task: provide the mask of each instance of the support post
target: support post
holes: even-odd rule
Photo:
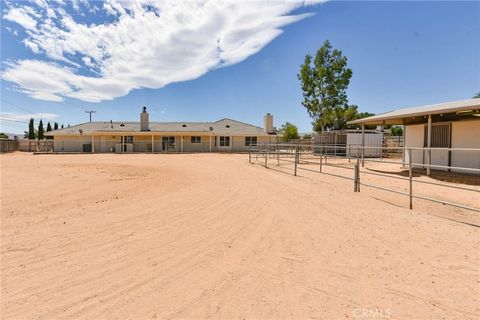
[[[354,173],[354,192],[360,192],[360,152],[358,151],[361,151],[357,149],[357,156]]]
[[[364,159],[365,143],[365,125],[366,124],[362,123],[362,146],[361,153],[362,163],[362,167],[364,167]]]
[[[92,140],[92,153],[95,153],[95,146],[94,141],[95,143],[94,138],[93,134],[91,138]]]
[[[183,134],[181,137],[181,151],[183,154]]]
[[[277,155],[277,166],[280,166],[279,153],[279,146],[277,143],[276,147]]]
[[[265,168],[268,168],[268,156],[267,149],[267,145],[263,146],[265,147],[264,153],[265,157]]]
[[[336,158],[337,154],[337,134],[335,131],[334,136],[334,155]]]
[[[412,150],[410,149],[408,149],[408,153],[409,171],[409,208],[412,209],[413,207],[413,196],[412,198],[413,192],[413,184],[412,177],[413,179],[412,168]]]
[[[323,146],[320,146],[320,164],[319,171],[322,172],[323,155]]]
[[[212,134],[210,134],[209,139],[209,152],[212,152]]]
[[[152,153],[154,153],[154,144],[155,146],[154,141],[154,136],[152,133],[151,139],[152,143],[152,146],[151,150],[152,148]]]
[[[298,158],[298,145],[295,145],[295,153],[294,168],[294,175],[297,176],[297,172]]]
[[[402,155],[402,167],[405,168],[406,159],[405,148],[405,144],[406,138],[405,140],[406,128],[406,121],[404,118],[402,121],[403,127],[402,134],[403,138]]]
[[[431,176],[430,175],[431,167],[430,169],[431,161],[431,143],[432,125],[432,120],[431,115],[428,115],[427,137],[427,149],[428,147],[427,156],[427,176]]]

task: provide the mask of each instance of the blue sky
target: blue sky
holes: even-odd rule
[[[135,35],[125,34],[122,43],[134,41],[123,51],[113,48],[106,53],[90,46],[92,39],[77,38],[86,33],[82,25],[118,23],[121,14],[96,2],[97,8],[92,10],[92,3],[80,1],[49,5],[57,10],[49,28],[60,25],[60,15],[70,16],[75,24],[68,30],[76,36],[59,51],[54,32],[42,34],[34,30],[44,26],[10,11],[20,8],[30,17],[39,19],[43,0],[37,0],[40,4],[31,6],[33,10],[23,10],[24,2],[2,2],[1,50],[2,64],[1,131],[14,133],[26,130],[26,119],[30,114],[66,124],[73,124],[89,120],[85,110],[96,109],[94,120],[137,120],[142,106],[147,105],[152,121],[210,121],[226,117],[258,125],[262,125],[262,115],[267,112],[273,113],[276,127],[287,121],[296,124],[303,133],[311,130],[311,121],[302,105],[300,86],[296,76],[306,53],[314,54],[326,39],[346,56],[353,75],[348,91],[349,102],[358,105],[361,111],[379,113],[396,108],[470,98],[480,90],[480,2],[329,2],[321,4],[283,8],[235,8],[235,15],[223,14],[224,10],[200,12],[203,21],[201,33],[179,34],[177,30],[151,29],[152,24],[138,23],[116,33],[128,32],[137,27]],[[223,36],[218,55],[214,57],[204,43],[214,43],[221,27]],[[169,34],[152,53],[145,54],[145,46],[153,41],[147,37],[153,33],[157,39]],[[151,19],[160,18],[166,10],[178,10],[161,7]],[[255,19],[264,19],[255,22],[255,30],[248,24]],[[263,13],[261,18],[253,18],[258,11]],[[108,33],[101,33],[101,37],[112,36]]]

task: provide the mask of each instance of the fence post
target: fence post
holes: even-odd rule
[[[276,147],[277,151],[277,166],[280,166],[279,153],[279,146],[277,143]]]
[[[320,172],[322,172],[322,168],[323,156],[323,146],[320,146]]]
[[[354,183],[354,192],[360,192],[360,156],[359,151],[361,151],[357,149],[357,158],[355,166]]]
[[[265,146],[265,168],[268,168],[268,162],[267,164],[268,160],[267,147],[267,145],[265,145]]]
[[[297,176],[297,172],[298,156],[298,145],[295,145],[295,153],[294,168],[294,175]]]
[[[250,145],[249,147],[249,163],[251,163],[251,149],[252,149]]]
[[[412,209],[413,207],[413,196],[412,198],[413,193],[412,168],[412,149],[408,149],[409,165],[409,208]]]

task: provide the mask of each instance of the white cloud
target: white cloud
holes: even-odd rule
[[[109,14],[113,22],[101,24],[81,24],[66,12],[63,6],[48,4],[39,15],[26,5],[16,8],[10,8],[4,18],[21,24],[27,31],[28,36],[23,43],[35,53],[44,53],[50,60],[23,60],[10,62],[2,75],[5,80],[15,83],[24,92],[37,99],[60,101],[66,96],[92,102],[113,99],[127,94],[135,88],[160,88],[171,83],[195,79],[213,69],[238,63],[256,53],[280,34],[283,27],[309,16],[309,14],[288,15],[294,10],[306,4],[302,1],[201,1],[159,1],[155,0],[131,1],[105,0],[101,14]],[[75,10],[91,10],[86,1],[74,2]],[[87,73],[91,69],[96,74]]]
[[[82,59],[83,63],[87,66],[90,67],[94,67],[94,65],[90,57],[86,56],[85,55]]]
[[[3,19],[12,21],[17,23],[26,29],[29,30],[36,28],[37,24],[36,20],[32,17],[32,13],[31,8],[27,7],[28,8],[13,8],[9,10],[7,14],[3,15]]]
[[[28,121],[32,118],[36,119],[51,120],[58,118],[59,114],[45,113],[35,113],[31,114],[25,113],[15,113],[3,112],[1,113],[0,114],[0,120],[7,121]]]

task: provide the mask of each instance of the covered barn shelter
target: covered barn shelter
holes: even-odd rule
[[[470,99],[465,100],[400,109],[369,117],[352,121],[348,124],[361,124],[363,129],[366,125],[404,125],[404,139],[406,148],[433,148],[424,150],[412,150],[412,164],[431,164],[441,170],[441,166],[480,169],[480,150],[446,150],[445,148],[480,149],[480,99]],[[402,161],[409,162],[408,153],[404,153]],[[427,172],[430,173],[430,167],[427,167]]]
[[[262,143],[271,143],[275,141],[277,136],[273,126],[273,116],[269,113],[264,116],[264,128],[226,118],[212,122],[149,122],[149,115],[145,106],[140,114],[140,122],[123,121],[89,122],[45,133],[46,136],[53,137],[54,147],[54,152],[73,152],[106,153],[113,152],[117,153],[148,152],[156,153],[161,152],[237,152],[248,151],[249,147]]]

